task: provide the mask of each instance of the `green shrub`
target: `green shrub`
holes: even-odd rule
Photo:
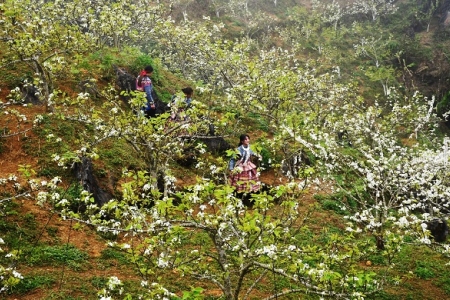
[[[23,220],[27,227],[30,227],[35,228],[37,226],[35,216],[31,213],[26,213],[26,214],[22,216]]]
[[[37,230],[37,224],[35,220],[33,215],[29,213],[24,216],[20,217],[20,214],[18,212],[7,207],[4,212],[5,214],[14,218],[18,216],[19,218],[26,226],[20,225],[15,221],[13,222],[7,218],[0,219],[0,232],[2,232],[1,236],[4,240],[7,245],[13,249],[22,249],[27,246],[31,243],[35,241],[37,235],[39,234]],[[0,260],[2,257],[0,255]]]
[[[268,121],[264,117],[259,114],[253,113],[248,113],[247,116],[255,125],[257,128],[265,132],[268,132],[269,130],[269,125]]]
[[[150,65],[154,68],[154,72],[153,75],[155,75],[155,64],[153,60],[150,56],[145,54],[141,54],[135,58],[130,67],[132,72],[137,73],[141,71],[145,66]]]
[[[79,269],[83,263],[85,263],[88,258],[88,254],[76,248],[75,246],[69,244],[62,246],[44,246],[33,248],[27,256],[26,262],[31,265],[63,265],[63,264],[67,265],[73,269]]]
[[[416,267],[414,271],[414,274],[420,278],[423,279],[429,279],[434,277],[436,275],[435,274],[432,268],[429,263],[421,261],[417,261],[416,263]]]
[[[98,290],[104,287],[108,281],[108,279],[107,277],[103,277],[94,276],[91,280],[91,284]]]
[[[107,248],[101,252],[101,259],[108,260],[114,260],[120,263],[121,264],[128,264],[129,261],[128,260],[125,254],[115,249],[111,248]]]
[[[450,92],[448,92],[448,93],[444,95],[440,101],[438,103],[436,108],[438,113],[438,114],[442,114],[448,111],[449,110],[450,102]]]
[[[105,165],[105,169],[110,170],[120,170],[124,167],[129,168],[131,167],[136,168],[146,168],[142,161],[136,158],[134,149],[128,144],[122,140],[118,140],[116,141],[105,141],[103,145],[99,151],[99,154]]]
[[[336,193],[334,194],[326,196],[316,195],[313,197],[319,202],[323,209],[333,211],[341,215],[346,215],[349,213],[347,209],[344,208],[346,207],[355,208],[356,204],[354,200],[346,198],[344,198],[344,194],[342,193]],[[346,201],[343,200],[345,199]],[[344,205],[345,202],[345,207]]]
[[[268,163],[275,160],[272,156],[271,152],[267,146],[267,140],[264,138],[258,138],[256,142],[252,145],[255,147],[257,153],[259,153],[262,157],[262,161],[260,162],[262,167],[266,168],[270,167],[270,163]]]
[[[57,227],[47,227],[46,229],[47,233],[50,237],[55,238],[57,237],[58,229]]]
[[[12,293],[23,294],[24,294],[38,288],[48,288],[57,282],[54,278],[47,276],[41,276],[37,275],[35,276],[24,276],[24,278],[13,288]]]
[[[328,210],[330,210],[342,215],[346,214],[345,213],[345,210],[341,209],[342,205],[340,202],[334,200],[328,199],[326,199],[320,202],[320,203],[323,209]]]
[[[385,265],[386,263],[386,259],[381,253],[377,253],[369,256],[368,259],[370,261],[375,265]]]
[[[440,279],[437,281],[438,285],[439,286],[444,290],[446,294],[450,295],[450,271],[445,271],[440,274]]]
[[[398,254],[397,254],[395,258],[395,262],[398,267],[399,271],[406,274],[407,273],[411,272],[414,268],[416,264],[414,259],[415,259],[414,255],[413,253],[417,251],[417,249],[411,245],[405,245]]]

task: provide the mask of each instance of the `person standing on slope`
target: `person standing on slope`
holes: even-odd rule
[[[251,157],[254,156],[260,158],[260,156],[253,152],[250,147],[250,137],[246,134],[242,134],[240,137],[240,141],[237,149],[236,150],[236,155],[230,160],[229,169],[231,172],[231,185],[235,187],[238,193],[247,192],[255,192],[259,190],[261,186],[257,169],[256,165],[251,161]]]
[[[153,71],[153,67],[151,66],[146,66],[140,73],[136,81],[136,85],[137,89],[146,93],[147,104],[146,105],[143,109],[144,113],[145,113],[146,117],[155,117],[156,113],[156,105],[154,100],[152,96],[153,88],[152,82],[150,76],[152,75]]]

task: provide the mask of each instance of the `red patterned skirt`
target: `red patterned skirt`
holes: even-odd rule
[[[237,168],[242,168],[242,172],[232,174],[230,180],[230,184],[235,187],[237,192],[241,193],[242,192],[254,192],[259,190],[261,186],[258,174],[256,165],[249,161],[244,164],[238,162],[233,171]]]

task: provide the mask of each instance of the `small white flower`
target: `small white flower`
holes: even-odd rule
[[[15,278],[23,279],[24,278],[21,274],[14,270],[13,269],[12,273]]]

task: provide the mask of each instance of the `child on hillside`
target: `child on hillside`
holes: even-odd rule
[[[173,121],[187,120],[187,116],[185,116],[185,111],[189,109],[191,107],[192,103],[193,89],[190,87],[186,87],[181,90],[183,92],[184,96],[184,100],[181,102],[177,96],[178,95],[173,95],[172,97],[170,107],[171,105],[171,115],[170,119]]]

